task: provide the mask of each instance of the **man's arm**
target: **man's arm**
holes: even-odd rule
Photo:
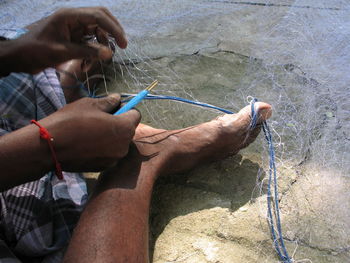
[[[84,98],[68,105],[38,122],[48,130],[54,139],[53,143],[57,157],[64,171],[76,172],[101,171],[114,165],[128,153],[130,143],[140,119],[140,114],[135,110],[116,116],[109,114],[117,109],[120,103],[120,97],[116,94],[100,99]],[[38,179],[47,172],[55,169],[47,141],[40,139],[39,128],[33,124],[0,137],[0,165],[1,169],[0,182],[0,192],[17,185]]]
[[[49,67],[53,67],[71,59],[82,58],[97,59],[106,60],[112,58],[112,51],[107,47],[101,44],[95,43],[86,43],[82,40],[85,35],[105,35],[110,34],[115,38],[116,42],[120,48],[124,48],[128,45],[123,29],[116,18],[105,8],[101,7],[94,7],[92,8],[80,8],[62,9],[50,16],[30,26],[29,32],[15,40],[0,42],[0,77],[7,75],[11,72],[16,72],[37,73]]]
[[[0,165],[1,169],[0,184],[0,191],[2,191],[21,184],[38,179],[46,173],[54,168],[49,149],[46,141],[40,139],[37,126],[30,125],[0,137]]]

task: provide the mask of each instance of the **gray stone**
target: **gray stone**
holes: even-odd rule
[[[277,131],[283,144],[276,146],[278,160],[279,196],[284,237],[290,255],[296,260],[308,259],[314,262],[344,262],[349,258],[350,236],[349,207],[349,179],[339,170],[337,174],[332,170],[321,172],[311,152],[325,133],[333,126],[332,119],[326,116],[320,121],[319,116],[331,109],[328,97],[323,95],[313,97],[312,102],[306,94],[317,94],[321,88],[317,81],[306,77],[300,68],[290,64],[284,65],[266,65],[263,60],[228,51],[217,51],[210,53],[164,57],[152,62],[135,61],[133,66],[122,66],[121,70],[130,74],[122,76],[118,72],[108,88],[120,86],[119,92],[125,90],[124,82],[129,89],[133,89],[131,76],[142,79],[139,74],[146,70],[149,75],[145,82],[157,78],[168,84],[158,92],[162,94],[175,94],[179,96],[194,98],[235,111],[247,104],[242,100],[242,94],[248,95],[252,82],[260,88],[254,92],[260,99],[272,103],[275,113],[270,122]],[[151,216],[151,246],[153,253],[153,262],[273,262],[277,261],[266,218],[266,182],[267,160],[266,143],[262,137],[235,157],[201,167],[189,173],[160,179],[154,193]],[[179,128],[210,120],[220,113],[169,102],[148,102],[140,107],[145,123],[164,128]],[[179,77],[180,85],[172,85],[173,77]],[[281,101],[281,94],[290,101]],[[164,76],[171,76],[167,80]]]

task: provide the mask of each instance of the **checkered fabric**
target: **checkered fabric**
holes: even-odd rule
[[[58,180],[52,171],[39,180],[24,184],[0,193],[0,262],[61,262],[66,247],[69,241],[72,231],[78,220],[87,199],[87,192],[85,180],[81,174],[64,172],[64,180]],[[39,120],[54,112],[65,105],[65,98],[54,69],[48,69],[36,75],[22,74],[12,74],[7,77],[0,79],[0,136],[30,124],[31,119]]]

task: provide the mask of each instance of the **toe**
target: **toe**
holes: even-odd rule
[[[231,147],[234,153],[238,152],[240,149],[244,148],[254,141],[259,133],[260,129],[260,124],[252,130],[251,127],[251,105],[248,105],[240,110],[237,114],[227,114],[222,116],[217,119],[228,135],[229,134],[235,135],[232,142]],[[262,102],[256,102],[254,106],[255,106],[255,110],[258,114],[257,125],[264,121],[271,117],[272,113],[272,108],[269,104]]]
[[[258,118],[257,122],[258,124],[266,120],[271,117],[272,113],[272,109],[271,105],[264,102],[256,102],[254,106],[258,114]],[[251,105],[247,105],[247,106],[240,110],[237,117],[239,119],[245,124],[250,124],[251,120]]]
[[[260,123],[268,119],[272,116],[272,106],[270,104],[263,102],[257,102],[256,105],[259,116],[258,123]]]
[[[245,130],[250,127],[251,119],[251,105],[247,105],[247,106],[243,108],[236,114],[226,114],[221,116],[217,118],[225,128],[225,126],[230,126],[233,124],[243,130]],[[263,102],[256,102],[255,105],[255,109],[258,113],[258,117],[257,124],[258,124],[266,120],[271,117],[272,113],[272,109],[271,105]]]

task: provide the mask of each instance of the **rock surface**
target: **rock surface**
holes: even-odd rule
[[[195,99],[236,111],[245,105],[247,96],[252,95],[273,105],[274,115],[269,123],[272,128],[276,146],[280,194],[280,203],[284,235],[289,252],[297,262],[349,262],[350,254],[350,157],[350,119],[348,100],[350,77],[349,71],[349,2],[341,0],[266,0],[244,1],[216,0],[163,0],[161,6],[157,0],[107,0],[103,3],[121,20],[131,40],[127,53],[117,50],[117,59],[121,64],[114,64],[109,74],[113,80],[108,87],[109,91],[130,92],[138,91],[157,77],[161,83],[155,92]],[[151,243],[153,262],[159,263],[168,262],[277,262],[266,219],[266,189],[267,153],[264,139],[262,135],[256,142],[238,156],[199,168],[187,174],[160,179],[154,193],[151,217]],[[179,128],[215,118],[219,113],[170,102],[149,102],[142,105],[143,121],[162,128]],[[55,0],[21,1],[0,1],[4,28],[25,26],[63,6],[99,5],[101,1]]]
[[[350,186],[350,178],[334,170],[320,172],[309,151],[331,121],[325,117],[322,122],[310,121],[311,116],[299,115],[310,108],[308,97],[299,95],[300,90],[306,89],[310,92],[316,92],[319,87],[316,81],[308,78],[291,65],[266,66],[263,61],[230,52],[216,52],[211,53],[166,57],[156,61],[160,70],[171,69],[181,76],[181,80],[190,86],[191,95],[197,99],[234,110],[242,107],[242,90],[234,88],[253,82],[257,76],[262,77],[257,93],[266,101],[278,100],[281,93],[268,76],[273,72],[274,77],[284,89],[291,102],[283,104],[273,104],[275,113],[270,122],[276,129],[280,129],[278,134],[284,145],[276,144],[279,181],[280,203],[284,237],[289,253],[296,262],[346,262],[350,255],[350,199],[347,190]],[[199,168],[187,174],[173,176],[159,179],[154,193],[151,216],[151,243],[153,262],[277,262],[266,218],[266,162],[267,154],[264,139],[261,135],[258,140],[235,157]],[[143,117],[143,121],[155,126],[165,126],[169,128],[177,128],[192,125],[215,117],[219,113],[185,106],[178,107],[168,102],[166,104],[149,102],[140,107]],[[321,96],[316,98],[313,105],[319,105],[314,115],[319,116],[325,111],[323,103],[326,99]],[[254,67],[255,75],[246,74],[246,67]],[[137,69],[147,69],[146,63],[137,63]],[[117,78],[113,87],[122,86]],[[186,96],[185,88],[176,90]],[[160,71],[154,69],[154,79]],[[238,102],[239,106],[230,104],[233,100]],[[170,85],[168,89],[179,87]],[[131,71],[136,69],[130,66]]]
[[[187,23],[161,27],[151,32],[147,42],[142,38],[131,43],[131,48],[126,54],[118,53],[117,69],[109,73],[113,80],[107,89],[122,92],[136,92],[156,78],[161,82],[154,93],[179,96],[213,104],[236,112],[247,103],[246,99],[249,94],[272,104],[274,113],[269,123],[272,128],[275,141],[279,184],[279,200],[284,237],[290,256],[297,262],[348,262],[350,257],[350,202],[349,153],[348,114],[341,96],[347,93],[343,61],[335,58],[342,48],[346,49],[341,42],[338,50],[330,50],[327,43],[333,39],[332,28],[333,15],[343,22],[347,13],[304,7],[310,5],[309,1],[298,1],[295,7],[288,8],[296,1],[269,1],[270,7],[249,6],[233,8],[231,1],[216,1],[226,10],[207,17],[198,17]],[[151,245],[153,262],[204,262],[278,262],[266,218],[266,175],[268,164],[266,143],[262,135],[254,143],[235,157],[199,168],[186,174],[159,179],[154,192],[151,215]],[[220,113],[166,101],[160,102],[151,101],[140,106],[144,122],[163,128],[180,128],[212,119]]]

